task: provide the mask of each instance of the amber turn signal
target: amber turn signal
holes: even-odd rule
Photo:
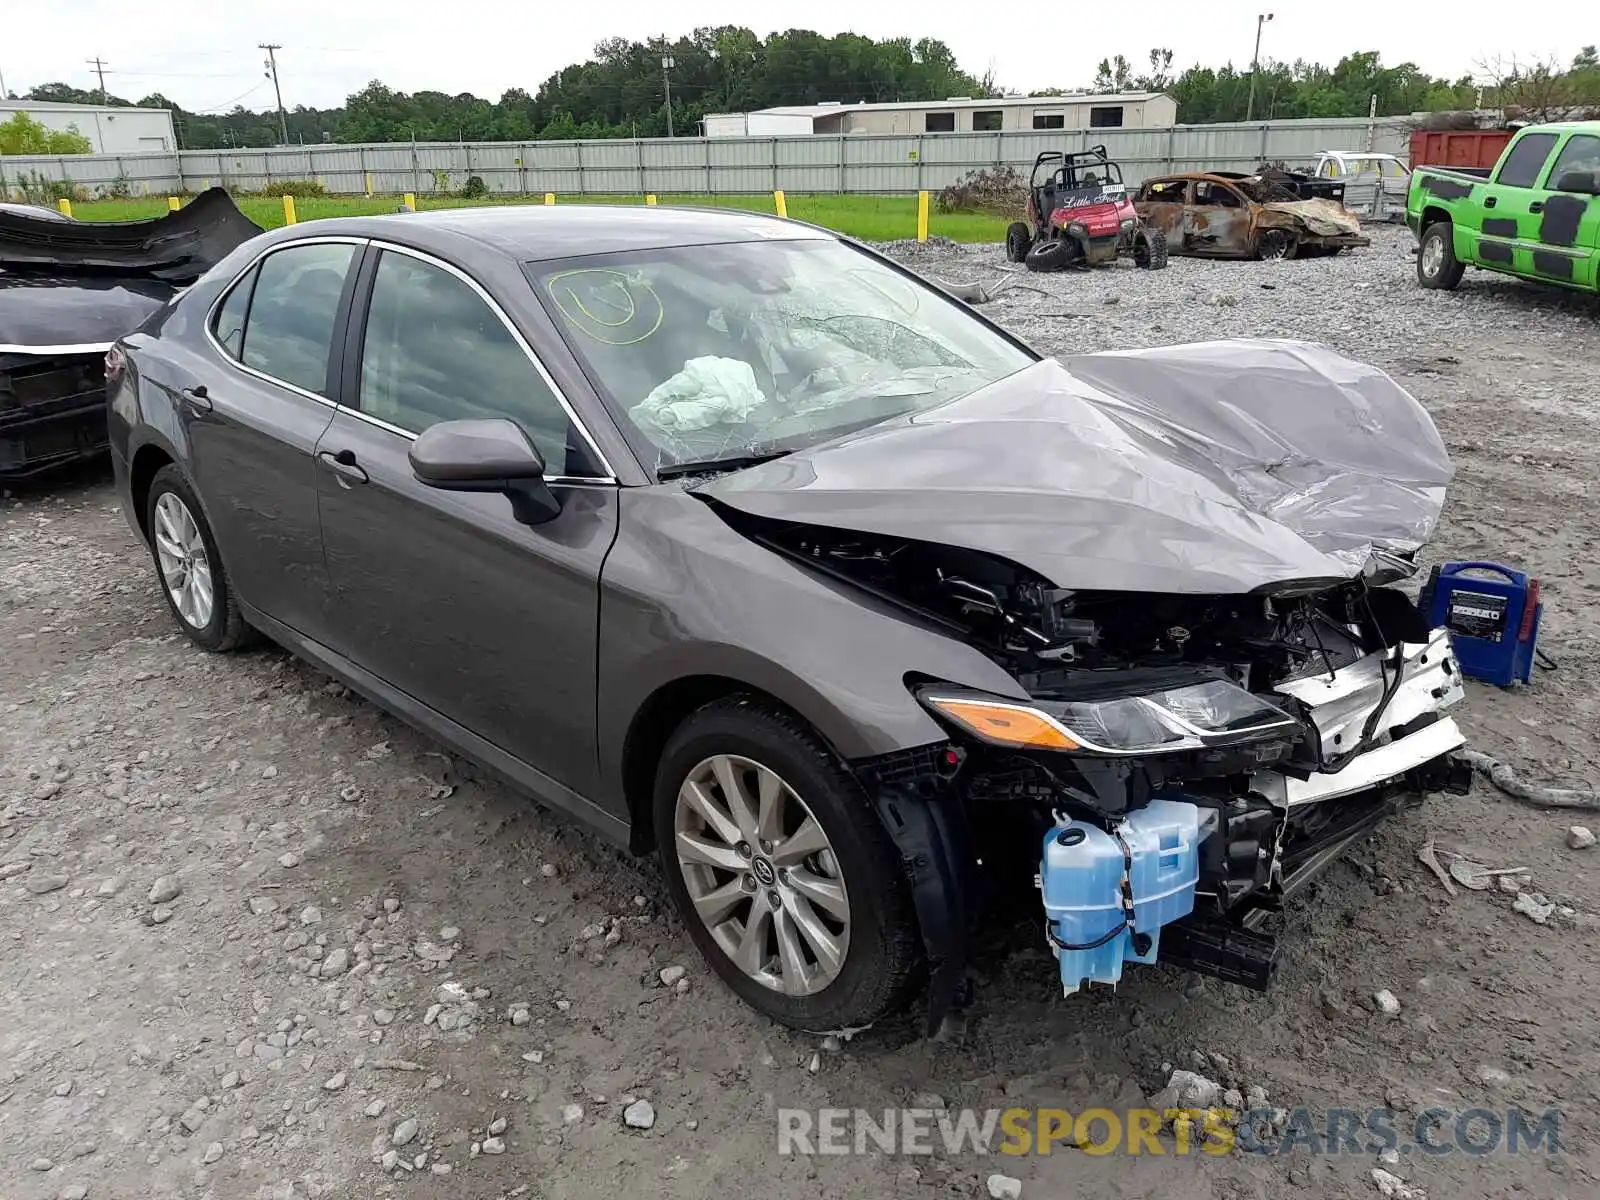
[[[1048,750],[1078,750],[1080,746],[1061,725],[1045,714],[1029,707],[960,697],[932,697],[925,698],[928,704],[984,740],[1007,745]]]

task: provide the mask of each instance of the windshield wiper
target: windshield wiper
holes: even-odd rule
[[[720,458],[667,464],[657,468],[657,477],[661,480],[686,476],[710,474],[738,470],[764,463],[791,454],[792,450],[776,450],[762,453],[751,453]]]

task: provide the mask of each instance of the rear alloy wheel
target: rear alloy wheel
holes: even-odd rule
[[[155,474],[146,502],[146,530],[150,540],[152,553],[168,604],[187,636],[207,650],[228,651],[244,642],[249,632],[237,607],[213,537],[195,495],[176,466],[168,464]]]
[[[869,1025],[903,999],[919,958],[916,926],[899,856],[859,787],[833,755],[800,722],[745,698],[715,702],[693,714],[669,741],[658,773],[654,817],[668,888],[694,940],[713,968],[744,1001],[781,1023],[809,1030],[831,1030]]]
[[[1419,285],[1427,289],[1452,290],[1461,282],[1465,266],[1457,260],[1453,250],[1453,225],[1447,221],[1438,221],[1428,226],[1423,234],[1417,256],[1417,274]]]
[[[1005,241],[1006,258],[1012,263],[1020,263],[1024,261],[1032,244],[1032,235],[1028,226],[1022,222],[1013,222],[1007,229]]]
[[[1295,257],[1296,243],[1292,235],[1285,231],[1276,229],[1262,231],[1257,240],[1257,254],[1260,259],[1269,261],[1276,260],[1291,259]]]

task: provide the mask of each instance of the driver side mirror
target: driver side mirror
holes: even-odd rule
[[[1557,181],[1554,189],[1560,192],[1593,195],[1600,195],[1600,171],[1590,170],[1571,170],[1563,173]]]
[[[557,516],[561,507],[544,480],[545,462],[521,426],[505,418],[445,421],[431,426],[415,439],[407,455],[416,479],[427,486],[449,491],[505,493],[512,502],[513,514],[518,521],[533,526]]]

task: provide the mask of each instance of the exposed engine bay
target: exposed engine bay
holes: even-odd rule
[[[1291,585],[1247,595],[1156,595],[1062,589],[1024,568],[979,551],[735,515],[729,518],[775,550],[870,592],[982,650],[1016,679],[1033,701],[1023,706],[914,679],[919,696],[953,733],[945,774],[986,863],[1016,858],[1018,844],[1044,847],[1037,881],[1045,899],[1047,937],[1061,962],[1063,987],[1070,995],[1086,981],[1117,982],[1124,961],[1172,961],[1250,986],[1266,987],[1276,964],[1277,944],[1259,929],[1292,891],[1402,802],[1429,791],[1466,791],[1471,777],[1451,756],[1464,737],[1443,711],[1462,697],[1462,682],[1444,630],[1431,630],[1405,594],[1362,578]]]
[[[931,962],[934,1011],[959,993],[971,917],[1008,883],[1035,880],[1064,992],[1120,979],[1125,962],[1169,962],[1263,989],[1277,964],[1276,915],[1287,901],[1389,814],[1429,793],[1467,790],[1471,771],[1454,753],[1465,739],[1446,712],[1464,693],[1447,632],[1433,629],[1395,584],[1414,573],[1417,554],[1435,530],[1454,468],[1425,408],[1384,372],[1311,343],[1245,338],[1040,361],[971,394],[694,485],[694,492],[750,538],[988,656],[1015,686],[986,692],[904,668],[904,683],[948,739],[854,765],[902,853]]]

